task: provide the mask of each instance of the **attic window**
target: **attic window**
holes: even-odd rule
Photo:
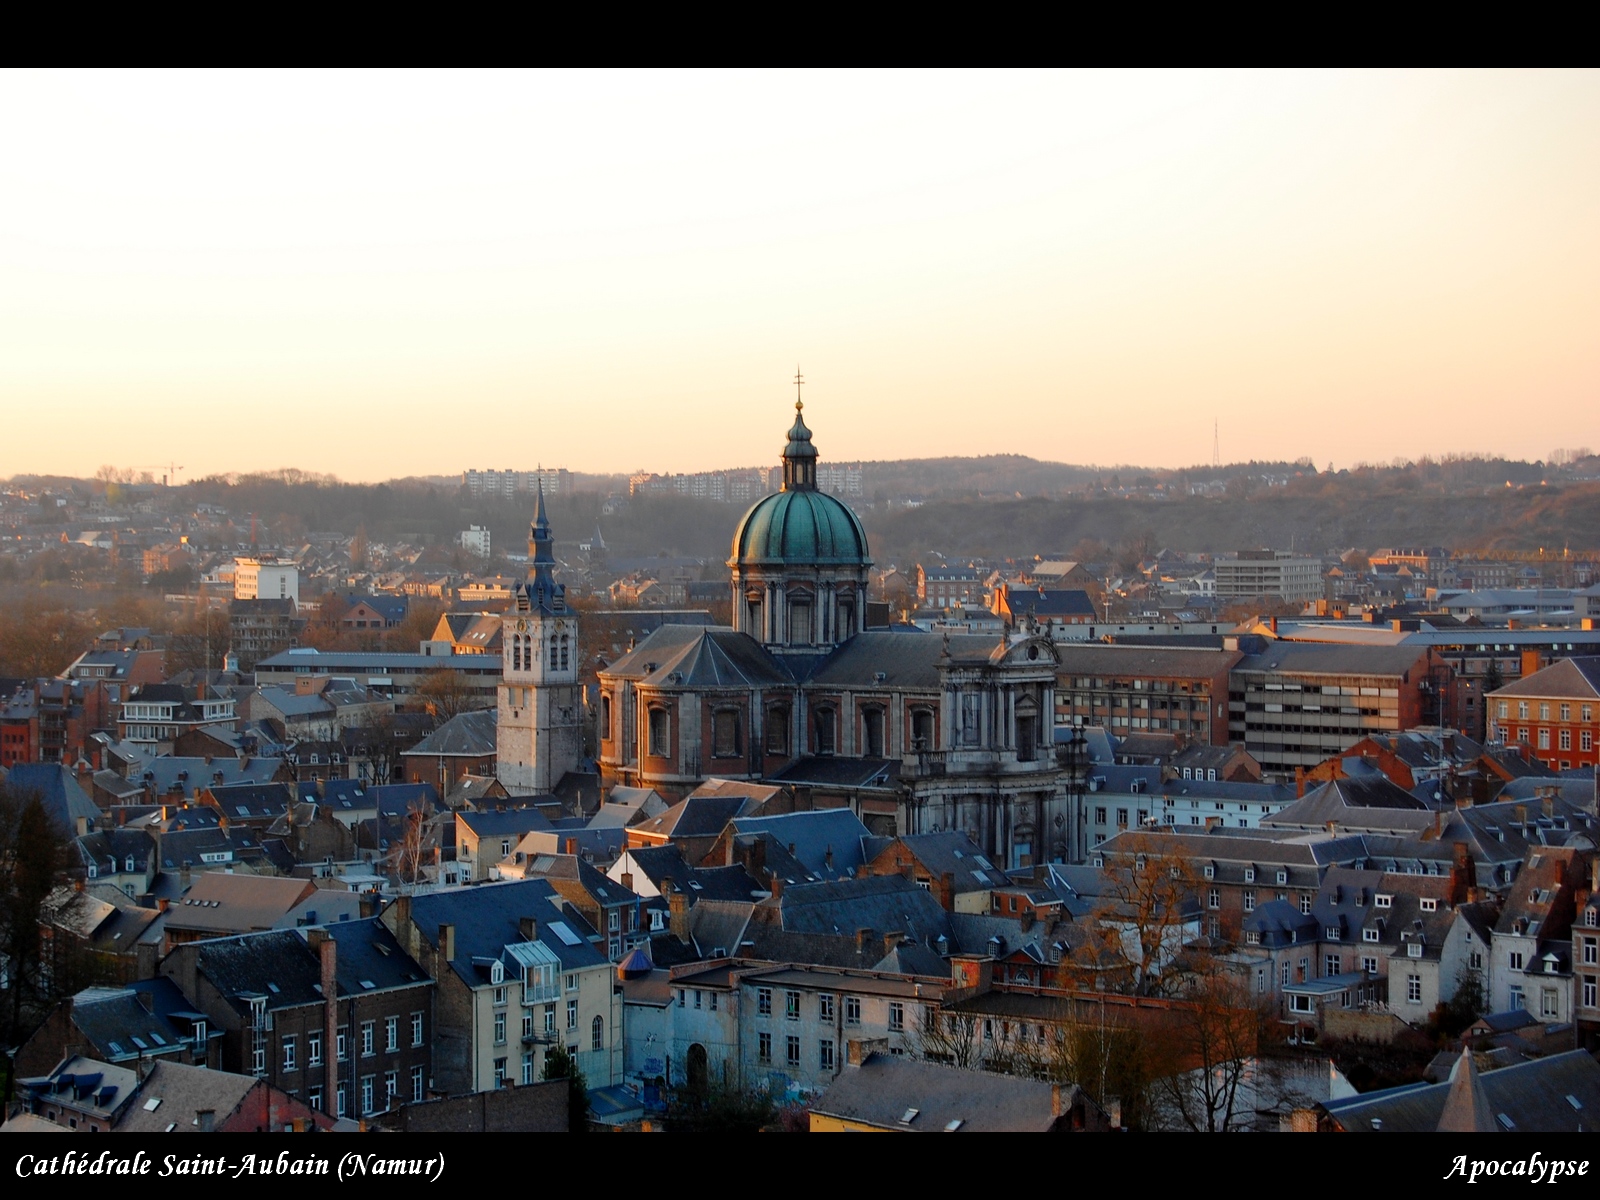
[[[1244,878],[1245,882],[1254,882],[1256,873],[1253,867],[1247,867],[1244,872]]]
[[[1375,896],[1374,904],[1378,908],[1390,908],[1392,905],[1392,896],[1387,894],[1379,894]]]
[[[1423,898],[1420,902],[1422,912],[1437,912],[1437,900],[1430,898]]]
[[[1215,868],[1211,865],[1206,865],[1203,869],[1203,874],[1205,879],[1213,879],[1215,875]]]
[[[904,1125],[910,1125],[921,1112],[917,1107],[912,1107],[907,1109],[901,1118],[900,1123]]]

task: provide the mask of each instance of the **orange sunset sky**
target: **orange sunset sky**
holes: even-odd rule
[[[802,72],[749,74],[0,74],[0,476],[177,461],[185,476],[291,465],[361,481],[489,467],[680,471],[775,462],[799,363],[807,378],[807,415],[826,460],[1014,452],[1063,461],[1178,466],[1209,461],[1218,420],[1224,460],[1312,456],[1318,467],[1463,451],[1543,459],[1554,447],[1600,446],[1600,72],[852,74]]]

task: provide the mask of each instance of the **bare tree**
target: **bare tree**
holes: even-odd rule
[[[433,814],[433,804],[425,797],[418,797],[411,802],[405,817],[403,834],[395,853],[396,872],[402,889],[414,891],[421,878],[428,821]]]
[[[462,712],[480,707],[478,695],[462,672],[454,670],[431,672],[416,690],[416,695],[428,712],[443,721],[448,720]]]
[[[1199,874],[1190,858],[1157,836],[1138,834],[1117,841],[1118,861],[1106,866],[1107,889],[1086,924],[1087,938],[1072,954],[1070,968],[1079,975],[1090,973],[1100,980],[1120,978],[1120,989],[1144,995],[1167,994],[1169,969],[1181,953],[1191,922],[1197,918]]]
[[[1175,1006],[1169,1033],[1162,1043],[1171,1060],[1162,1064],[1157,1085],[1157,1100],[1163,1126],[1199,1132],[1225,1132],[1239,1127],[1240,1118],[1252,1112],[1251,1071],[1256,1067],[1262,1017],[1244,979],[1231,967],[1205,954],[1189,961],[1179,989],[1183,1002]]]

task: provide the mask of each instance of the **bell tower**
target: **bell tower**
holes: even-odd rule
[[[577,656],[577,615],[565,604],[564,587],[554,580],[553,543],[541,481],[538,488],[529,542],[528,578],[514,589],[512,606],[502,616],[502,682],[498,690],[496,778],[513,794],[549,794],[568,771],[575,770],[583,754]]]

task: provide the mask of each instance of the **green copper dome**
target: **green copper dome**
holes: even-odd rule
[[[773,563],[835,565],[868,565],[867,539],[859,519],[847,505],[832,496],[816,490],[782,491],[759,500],[742,518],[733,537],[732,557],[741,564]]]

